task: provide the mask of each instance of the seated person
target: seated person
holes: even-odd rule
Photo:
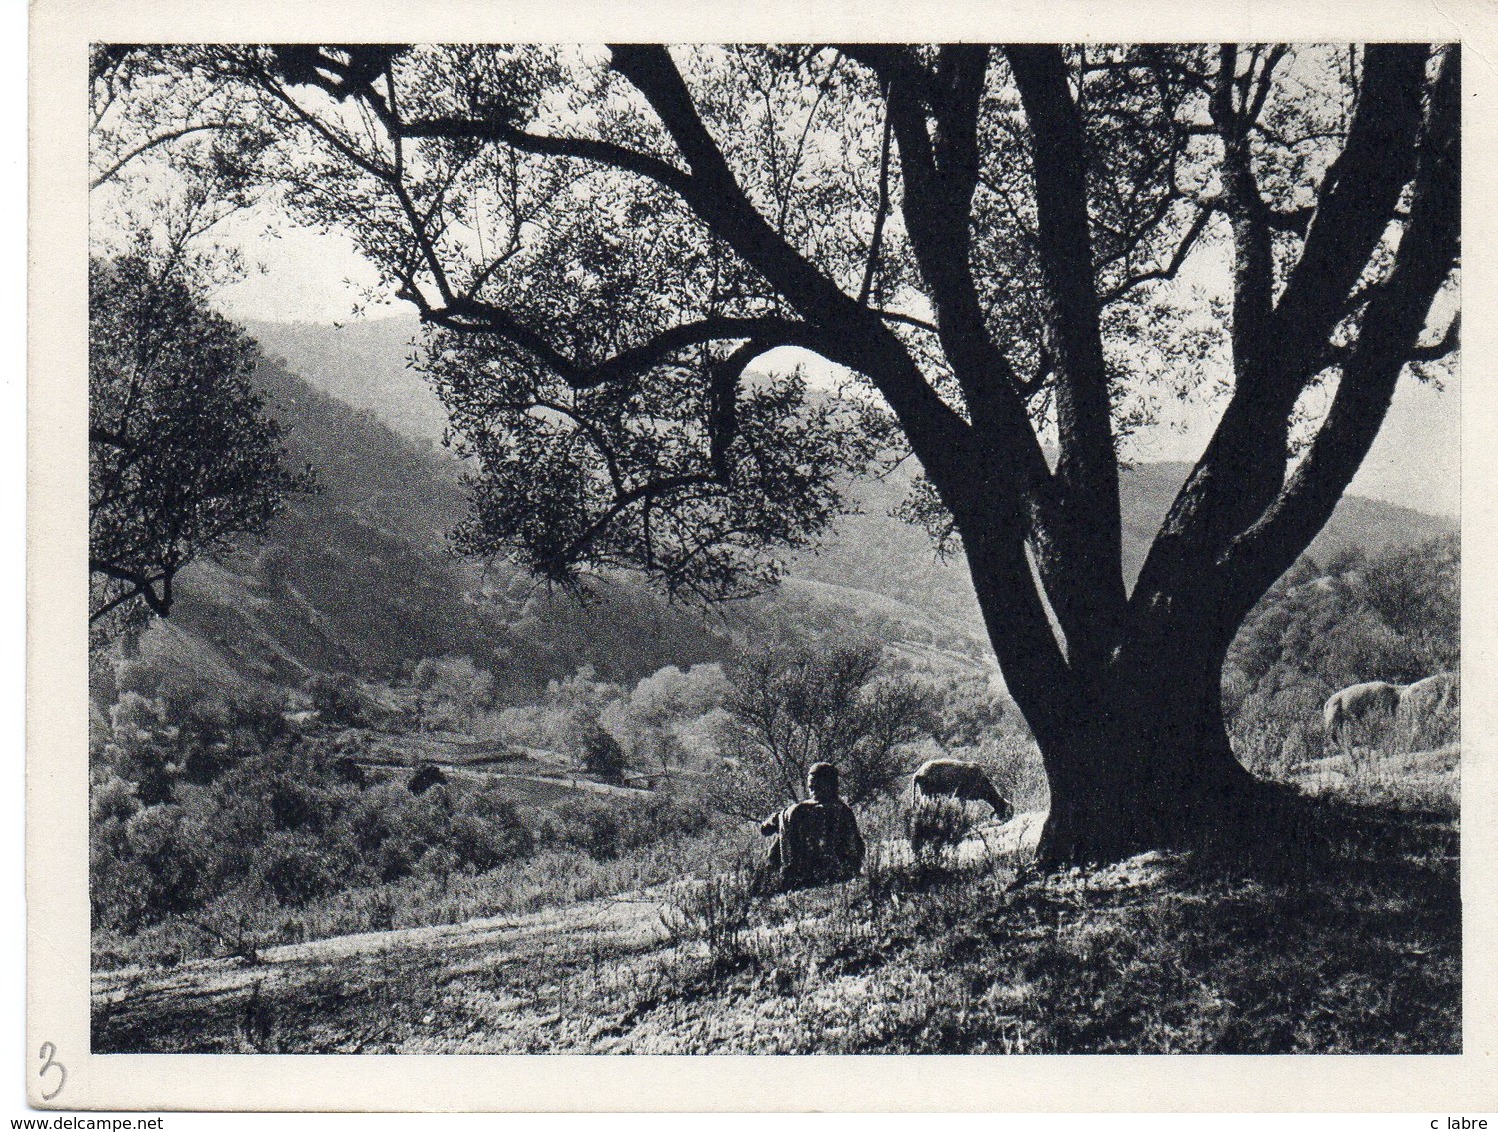
[[[848,880],[859,874],[865,854],[865,845],[852,810],[838,795],[839,777],[837,769],[831,763],[816,763],[809,769],[807,784],[810,799],[792,805],[772,816],[761,827],[762,834],[773,837],[767,864],[778,887],[782,890]]]

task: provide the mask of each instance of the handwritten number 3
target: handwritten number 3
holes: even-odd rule
[[[57,1085],[53,1090],[42,1094],[42,1099],[47,1102],[56,1097],[64,1087],[67,1077],[67,1072],[64,1066],[53,1059],[57,1050],[52,1042],[44,1042],[40,1048],[39,1055],[44,1062],[39,1071],[39,1076],[44,1076],[49,1069],[55,1069],[59,1074]]]

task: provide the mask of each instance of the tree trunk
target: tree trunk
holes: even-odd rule
[[[1112,658],[1100,668],[1070,667],[1037,638],[1033,617],[1023,617],[1020,580],[997,581],[995,556],[970,551],[975,586],[1010,693],[1034,731],[1047,774],[1052,804],[1039,846],[1039,862],[1048,865],[1116,860],[1139,851],[1192,844],[1223,843],[1250,836],[1269,789],[1243,769],[1231,752],[1221,708],[1221,675],[1226,649],[1236,628],[1209,617],[1179,618],[1160,613],[1137,620],[1130,639],[1119,648],[1086,650],[1089,656],[1105,650]]]
[[[1064,734],[1041,743],[1052,802],[1037,854],[1044,865],[1115,860],[1146,849],[1228,842],[1247,835],[1264,788],[1233,757],[1221,711],[1220,687],[1221,657],[1207,657],[1194,641],[1138,664],[1124,655],[1078,698],[1079,714]]]

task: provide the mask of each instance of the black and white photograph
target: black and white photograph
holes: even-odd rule
[[[1471,1055],[1463,923],[1462,510],[1463,69],[1478,64],[1457,37],[1266,40],[854,38],[848,42],[216,41],[164,33],[158,42],[91,38],[86,46],[87,166],[87,1054],[340,1055],[516,1055],[824,1055],[974,1055],[1022,1074],[1027,1054]]]

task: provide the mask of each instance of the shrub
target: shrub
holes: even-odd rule
[[[345,847],[307,831],[291,831],[277,829],[258,850],[254,877],[261,880],[282,904],[298,908],[347,884],[351,861]]]
[[[470,791],[461,796],[449,822],[447,842],[459,866],[476,871],[485,871],[508,861],[528,856],[534,851],[535,839],[513,804],[493,790],[480,788]]]
[[[587,772],[604,781],[613,782],[622,781],[626,763],[623,749],[617,740],[595,720],[589,720],[580,725],[579,745],[582,765]]]
[[[475,666],[471,658],[464,655],[422,659],[412,671],[412,684],[421,693],[419,701],[419,724],[425,728],[461,728],[466,726],[493,703],[495,682],[492,674]]]
[[[916,796],[907,814],[907,832],[915,864],[919,867],[934,867],[949,868],[955,866],[957,848],[972,827],[972,819],[966,803],[947,798],[931,798]]]
[[[1453,537],[1418,545],[1334,557],[1325,574],[1307,565],[1288,573],[1249,615],[1233,644],[1224,674],[1224,706],[1236,755],[1255,773],[1288,778],[1302,765],[1326,755],[1321,712],[1326,699],[1339,688],[1373,679],[1405,684],[1455,667],[1459,660],[1459,546]],[[1453,696],[1419,724],[1407,715],[1370,724],[1357,744],[1388,756],[1415,749],[1435,749],[1458,738],[1458,712]]]
[[[205,895],[210,874],[206,833],[183,806],[169,803],[144,808],[124,822],[123,865],[117,878],[127,897],[126,923],[137,924],[193,909]]]
[[[714,807],[739,818],[756,819],[801,796],[807,771],[815,762],[828,761],[839,767],[843,795],[853,804],[864,802],[897,786],[909,771],[915,746],[938,730],[934,691],[923,683],[885,671],[882,646],[872,642],[786,646],[745,654],[729,667],[722,745],[726,765],[714,776],[709,796]],[[785,798],[787,788],[795,790],[795,799]]]
[[[448,827],[447,816],[437,801],[437,789],[415,796],[401,783],[389,782],[375,785],[362,792],[352,803],[347,820],[358,848],[359,858],[375,879],[386,882],[398,880],[412,873],[427,850],[444,839]]]
[[[365,727],[371,723],[370,707],[357,681],[345,672],[333,675],[316,673],[304,682],[303,689],[324,722],[343,727]]]
[[[580,797],[560,803],[542,819],[541,836],[543,840],[584,851],[596,860],[610,860],[632,849],[679,840],[702,831],[708,823],[707,814],[700,808],[668,798],[656,798],[640,803],[627,803]]]
[[[692,727],[720,706],[727,687],[721,664],[697,664],[685,670],[669,665],[640,680],[629,694],[611,703],[601,717],[603,723],[624,742],[635,765],[649,765],[665,771],[682,762],[687,755]]]

